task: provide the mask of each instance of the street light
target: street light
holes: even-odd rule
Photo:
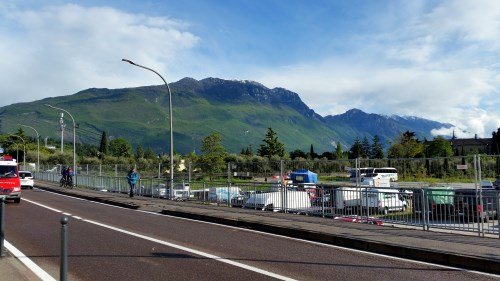
[[[49,104],[45,104],[45,105],[54,109],[60,110],[67,113],[71,118],[73,122],[73,168],[75,180],[75,183],[77,183],[77,176],[76,157],[76,125],[75,121],[73,117],[67,110],[57,107],[53,106]]]
[[[11,136],[17,137],[21,139],[23,142],[23,170],[27,169],[26,168],[25,160],[26,152],[26,148],[24,139],[20,136],[19,135],[9,134]]]
[[[39,162],[40,157],[39,159],[40,154],[39,139],[39,134],[35,128],[27,125],[19,124],[18,125],[26,127],[33,129],[36,133],[37,137],[37,172],[39,171],[40,161]]]
[[[130,60],[126,59],[122,59],[122,61],[127,62],[133,65],[153,72],[159,76],[163,81],[167,87],[168,92],[169,96],[169,108],[170,130],[170,181],[169,179],[170,184],[170,188],[171,196],[173,193],[173,176],[174,171],[173,166],[173,124],[172,103],[172,97],[170,89],[168,84],[164,78],[156,71],[152,69],[135,63]]]

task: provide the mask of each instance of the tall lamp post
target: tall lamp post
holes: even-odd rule
[[[23,142],[23,170],[27,169],[26,168],[25,158],[26,154],[26,148],[24,139],[20,136],[19,135],[9,134],[11,136],[17,137],[21,139]]]
[[[60,110],[66,113],[71,117],[73,124],[73,172],[74,170],[75,183],[77,183],[77,176],[76,157],[76,124],[74,119],[72,115],[67,110],[57,107],[53,106],[49,104],[45,104],[45,105],[54,109]]]
[[[38,173],[40,164],[39,158],[40,154],[39,137],[39,134],[35,128],[27,125],[19,124],[18,125],[26,127],[33,129],[36,133],[37,137],[37,169],[36,169]]]
[[[169,96],[169,108],[170,130],[170,179],[169,181],[170,185],[170,190],[171,196],[173,193],[173,181],[174,175],[173,154],[173,124],[172,103],[172,98],[171,91],[168,84],[164,78],[156,71],[152,69],[135,63],[130,60],[126,59],[121,60],[135,66],[151,71],[159,76],[163,81],[167,87],[168,92]]]

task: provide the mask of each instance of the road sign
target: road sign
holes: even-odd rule
[[[467,170],[468,168],[468,166],[466,165],[457,165],[457,170]]]

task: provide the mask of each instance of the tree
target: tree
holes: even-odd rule
[[[290,157],[291,159],[302,158],[306,159],[307,158],[307,154],[301,150],[299,149],[297,149],[291,152],[290,153]]]
[[[371,152],[370,154],[371,158],[376,159],[380,159],[384,158],[384,153],[383,148],[380,142],[378,135],[375,135],[373,138],[373,142],[371,148]]]
[[[371,158],[371,146],[369,141],[367,137],[365,135],[361,144],[361,157],[366,158]]]
[[[113,139],[109,144],[109,149],[112,155],[112,156],[119,157],[131,157],[132,155],[132,148],[129,142],[127,141],[123,138],[116,138],[118,139]]]
[[[144,158],[144,150],[142,146],[142,145],[138,144],[140,145],[137,145],[136,149],[135,158],[138,159]]]
[[[210,177],[211,180],[215,174],[220,173],[225,169],[225,165],[224,158],[226,157],[227,153],[225,149],[222,145],[222,138],[220,134],[215,132],[203,139],[202,144],[201,151],[202,153],[199,159],[199,162],[202,166],[202,168]]]
[[[423,145],[416,137],[414,132],[407,131],[401,135],[397,137],[394,143],[388,150],[388,158],[416,158],[424,156],[424,149]]]
[[[491,150],[492,154],[497,155],[499,155],[500,153],[500,128],[498,128],[497,131],[492,133],[492,141]]]
[[[253,156],[253,151],[252,144],[251,144],[246,148],[242,148],[241,153],[239,154],[249,156]]]
[[[273,156],[275,156],[284,157],[285,153],[284,146],[285,145],[278,140],[276,132],[273,131],[271,127],[269,127],[265,138],[259,148],[258,151],[259,156],[271,158]]]
[[[335,151],[336,159],[342,159],[343,157],[343,155],[342,146],[340,142],[338,142],[336,148],[336,153]]]
[[[426,149],[426,157],[431,157],[429,158],[438,157],[449,157],[453,155],[453,150],[450,141],[447,140],[440,136],[436,137],[434,140],[430,142],[429,143]]]
[[[152,148],[150,147],[149,147],[145,150],[144,154],[144,158],[147,159],[152,159],[156,158],[156,154]]]
[[[312,160],[315,160],[313,159],[317,158],[317,154],[314,152],[314,148],[312,143],[310,147],[310,151],[309,155]]]
[[[106,132],[104,131],[103,130],[101,137],[100,145],[98,150],[102,156],[106,155],[108,152],[108,148]]]
[[[358,158],[362,156],[362,148],[361,144],[359,140],[360,139],[356,137],[354,144],[351,147],[348,154],[350,159],[353,159]]]

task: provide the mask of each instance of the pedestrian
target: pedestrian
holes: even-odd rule
[[[135,186],[139,178],[139,176],[135,168],[132,168],[128,173],[126,177],[128,181],[130,188],[129,196],[132,198],[134,195]]]
[[[72,183],[74,173],[72,168],[69,166],[68,166],[66,174],[67,179],[67,183],[71,188],[73,185],[73,181]]]

